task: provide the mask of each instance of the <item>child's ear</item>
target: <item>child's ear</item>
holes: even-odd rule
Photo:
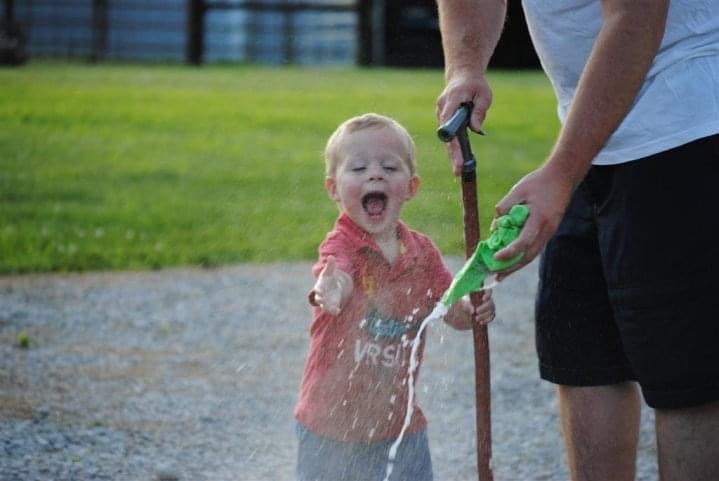
[[[409,200],[413,198],[416,194],[419,188],[420,183],[420,179],[418,175],[414,175],[410,178],[409,183],[409,187],[405,200]]]
[[[337,193],[335,178],[331,176],[327,176],[325,180],[325,186],[329,196],[332,200],[337,201],[339,200]]]

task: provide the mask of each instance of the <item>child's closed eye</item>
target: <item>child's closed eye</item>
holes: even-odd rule
[[[382,160],[381,165],[382,169],[387,172],[395,172],[401,169],[398,162],[394,159],[387,159],[383,161]]]

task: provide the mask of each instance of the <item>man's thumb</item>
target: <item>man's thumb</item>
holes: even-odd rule
[[[495,217],[499,217],[508,213],[513,205],[517,203],[516,197],[511,190],[495,205]]]

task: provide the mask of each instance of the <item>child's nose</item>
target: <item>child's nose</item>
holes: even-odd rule
[[[384,175],[383,170],[380,166],[371,166],[369,169],[369,178],[372,180],[378,180],[382,179]]]

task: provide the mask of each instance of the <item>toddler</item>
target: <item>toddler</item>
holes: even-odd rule
[[[297,469],[297,481],[382,481],[385,476],[389,448],[400,433],[407,410],[410,357],[411,347],[422,321],[431,311],[453,279],[438,250],[429,238],[407,227],[399,218],[404,203],[416,195],[420,182],[416,172],[415,147],[412,138],[398,122],[385,116],[369,113],[348,120],[341,124],[328,140],[325,151],[326,173],[325,186],[330,198],[337,203],[340,213],[334,227],[319,247],[319,258],[312,271],[318,277],[308,299],[314,307],[310,335],[310,346],[295,412],[299,445]],[[415,398],[410,424],[397,452],[391,481],[426,481],[432,479],[432,467],[426,432],[426,420]],[[483,291],[481,306],[474,308],[466,298],[454,304],[443,319],[455,329],[470,329],[473,322],[486,323],[495,317],[491,291]],[[423,345],[417,351],[421,363]]]

